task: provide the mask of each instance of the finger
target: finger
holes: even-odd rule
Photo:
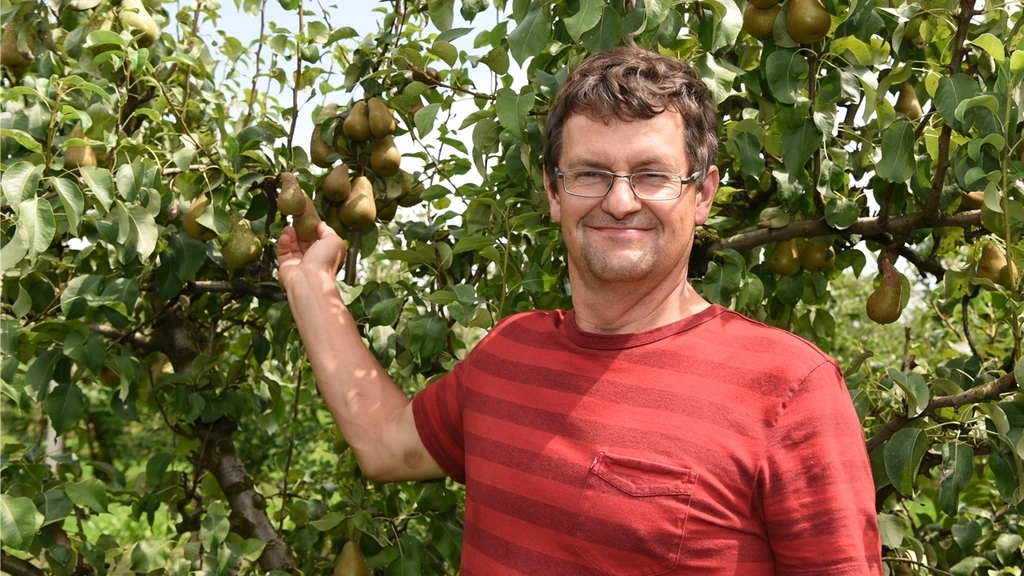
[[[279,260],[284,260],[294,257],[296,249],[298,243],[295,231],[292,226],[286,226],[277,241],[277,249]]]

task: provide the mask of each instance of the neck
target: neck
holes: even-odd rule
[[[580,286],[573,284],[573,305],[577,327],[586,332],[613,334],[632,333],[655,328],[689,317],[709,307],[709,303],[694,290],[686,280],[685,269],[681,280],[673,283],[660,283],[652,285],[649,281],[610,284],[606,283],[582,282]]]

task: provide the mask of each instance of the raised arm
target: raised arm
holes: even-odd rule
[[[293,316],[306,350],[319,388],[341,433],[352,448],[364,474],[373,481],[384,482],[444,477],[444,473],[429,454],[419,437],[413,418],[411,403],[364,345],[354,319],[344,304],[335,284],[336,274],[344,259],[345,242],[322,221],[317,228],[318,240],[311,243],[299,241],[293,228],[287,226],[278,241],[279,279],[286,291]]]

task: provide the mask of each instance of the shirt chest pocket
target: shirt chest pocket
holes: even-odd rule
[[[652,462],[601,452],[590,467],[581,499],[574,541],[575,549],[603,574],[618,576],[652,576],[673,570],[678,563],[683,534],[696,478],[696,472],[667,464]]]

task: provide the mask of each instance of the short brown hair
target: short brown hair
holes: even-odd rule
[[[623,46],[592,54],[570,73],[551,106],[547,116],[544,138],[544,163],[550,186],[555,187],[555,171],[561,158],[564,126],[570,116],[580,113],[593,120],[615,119],[625,121],[651,118],[667,110],[678,111],[683,118],[687,155],[691,160],[693,172],[706,170],[716,162],[718,145],[716,109],[709,90],[693,66],[686,62],[634,46]]]

